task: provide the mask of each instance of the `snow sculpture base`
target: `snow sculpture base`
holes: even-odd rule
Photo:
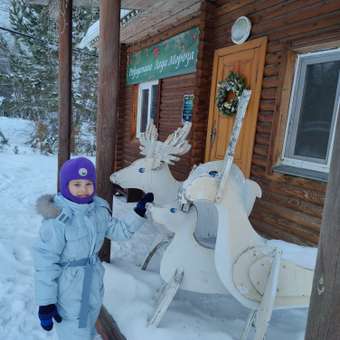
[[[170,281],[163,288],[157,302],[155,310],[148,322],[148,326],[153,326],[157,327],[172,301],[176,294],[183,280],[184,274],[183,269],[176,269],[176,270]]]

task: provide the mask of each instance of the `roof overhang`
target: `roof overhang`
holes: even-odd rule
[[[139,13],[126,22],[121,24],[121,30],[120,39],[122,43],[130,44],[139,41],[143,40],[156,34],[164,31],[169,28],[173,28],[182,22],[199,15],[202,0],[121,0],[121,8],[135,10]],[[94,23],[87,32],[88,36],[86,42],[86,46],[93,46],[99,37],[99,24]],[[99,0],[73,0],[74,6],[99,6]],[[26,0],[26,2],[35,4],[55,6],[56,0]]]

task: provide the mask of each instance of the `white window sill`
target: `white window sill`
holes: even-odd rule
[[[319,171],[301,168],[288,165],[278,164],[280,165],[277,165],[272,168],[273,172],[295,176],[324,182],[328,182],[328,173],[323,172]]]

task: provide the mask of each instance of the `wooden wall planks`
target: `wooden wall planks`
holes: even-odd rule
[[[273,148],[279,129],[284,129],[280,124],[280,105],[282,100],[281,95],[285,74],[287,55],[289,51],[300,51],[313,45],[328,42],[340,41],[340,1],[304,0],[268,0],[264,1],[244,0],[218,0],[213,3],[203,0],[199,15],[180,22],[161,33],[156,34],[146,39],[127,46],[126,54],[152,45],[195,26],[199,26],[201,31],[197,71],[193,74],[163,79],[160,100],[159,125],[159,134],[161,139],[165,139],[168,134],[180,125],[183,95],[193,93],[195,97],[193,112],[193,126],[191,136],[192,150],[179,162],[172,169],[177,179],[185,179],[192,165],[203,162],[208,114],[211,75],[214,50],[233,45],[230,38],[230,30],[233,23],[240,15],[247,15],[253,23],[250,39],[267,35],[268,39],[266,59],[251,171],[251,177],[258,181],[264,192],[263,198],[256,203],[250,219],[258,231],[274,238],[279,238],[298,243],[317,244],[326,187],[326,183],[276,173],[271,171],[277,157]],[[117,167],[125,166],[138,157],[138,142],[131,138],[131,120],[133,109],[133,87],[122,84],[119,123],[120,129],[118,138]],[[122,57],[121,71],[126,73],[126,57]]]

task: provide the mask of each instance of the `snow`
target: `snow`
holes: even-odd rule
[[[11,2],[11,0],[1,0],[0,5],[0,22],[1,26],[5,26],[6,28],[10,28],[9,15],[9,10]]]
[[[1,0],[0,3],[0,26],[5,27],[3,28],[11,29],[11,25],[9,15],[10,10],[11,0]],[[12,34],[3,30],[0,31],[5,40],[12,46],[13,44],[13,38]]]
[[[91,48],[93,44],[99,37],[99,28],[100,30],[99,20],[97,20],[97,21],[91,24],[86,33],[77,47],[81,49],[85,48],[86,47]],[[127,15],[131,12],[131,10],[123,9],[121,9],[120,13],[120,17],[121,19]]]
[[[25,143],[28,140],[33,127],[32,123],[24,120],[0,117],[0,129],[10,142],[0,153],[0,255],[1,259],[0,282],[0,339],[13,340],[36,340],[57,339],[54,331],[47,333],[40,328],[37,316],[37,307],[34,301],[34,289],[32,259],[30,249],[38,231],[41,219],[34,210],[35,201],[41,194],[56,192],[57,160],[56,156],[45,156],[31,150]],[[221,340],[239,339],[248,311],[230,296],[200,294],[180,291],[161,322],[159,328],[147,327],[147,319],[153,311],[154,299],[162,284],[157,267],[157,258],[151,265],[152,271],[141,271],[137,264],[141,264],[152,241],[152,229],[146,226],[130,240],[122,244],[114,243],[112,250],[112,264],[106,264],[104,303],[117,322],[122,331],[129,340],[194,340],[198,339]],[[307,313],[307,309],[293,309],[295,310],[274,311],[268,334],[267,340],[303,340]],[[122,203],[117,203],[116,210],[122,212]],[[14,153],[15,145],[19,151],[18,155]]]
[[[290,243],[280,240],[268,240],[267,245],[278,248],[282,250],[282,259],[290,261],[302,267],[309,269],[314,269],[315,267],[317,255],[317,248],[311,247],[306,247]]]

